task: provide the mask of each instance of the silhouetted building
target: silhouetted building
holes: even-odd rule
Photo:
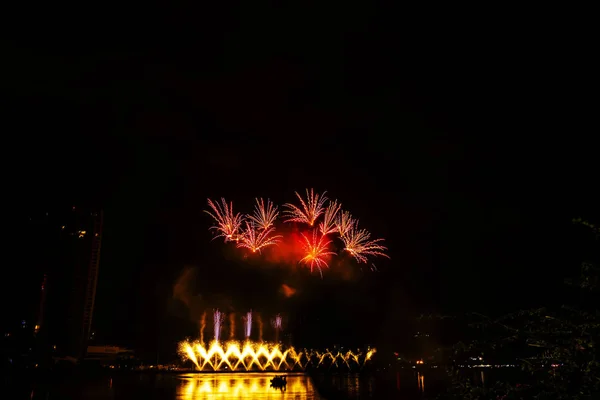
[[[90,333],[96,290],[102,234],[103,212],[72,207],[62,210],[50,210],[40,215],[31,215],[28,238],[32,253],[29,262],[37,265],[37,270],[43,272],[39,308],[36,318],[35,333],[43,349],[50,350],[54,357],[67,358],[73,361],[80,360],[85,354]]]

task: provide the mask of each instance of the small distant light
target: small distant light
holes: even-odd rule
[[[62,227],[61,225],[61,230],[64,230],[65,228],[64,224]]]

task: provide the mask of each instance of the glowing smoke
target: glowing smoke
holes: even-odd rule
[[[280,314],[278,314],[271,320],[272,325],[275,330],[275,343],[279,343],[279,333],[282,329],[282,318]]]
[[[218,342],[220,338],[220,333],[223,321],[224,321],[224,316],[222,312],[221,313],[218,309],[214,309],[214,318],[213,316],[214,323],[214,339],[217,343]]]
[[[293,296],[297,291],[297,290],[290,286],[286,284],[282,284],[280,290],[286,298],[289,298]]]
[[[203,343],[204,343],[204,332],[206,325],[206,312],[205,310],[202,314],[201,320],[200,323],[200,342]]]
[[[262,341],[263,339],[263,324],[262,319],[260,313],[257,313],[257,319],[259,330],[259,341]]]
[[[198,322],[197,318],[202,312],[205,306],[204,306],[202,297],[196,292],[197,272],[197,268],[190,266],[186,266],[178,277],[173,287],[173,299],[183,303],[187,308],[189,313],[188,316],[190,320],[196,323]]]
[[[230,339],[234,339],[235,335],[235,315],[234,313],[230,313],[229,316],[230,329],[230,333],[229,337]]]
[[[250,310],[243,319],[244,321],[244,330],[246,339],[249,339],[251,335],[252,325],[252,310]]]

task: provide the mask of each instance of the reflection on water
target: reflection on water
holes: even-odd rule
[[[317,375],[313,377],[315,384],[319,389],[322,396],[328,399],[360,400],[365,399],[388,399],[393,398],[407,400],[435,397],[439,388],[439,380],[445,378],[445,372],[437,376],[427,373],[406,370],[375,376],[352,374],[326,375]],[[427,375],[428,387],[425,387],[425,375]]]
[[[283,390],[271,387],[269,382],[277,373],[221,373],[157,374],[118,374],[107,376],[93,376],[76,378],[68,377],[35,381],[14,382],[11,386],[0,386],[0,399],[8,398],[5,393],[20,392],[19,398],[40,399],[46,400],[63,399],[81,400],[86,399],[102,400],[137,399],[174,400],[261,399],[334,400],[338,399],[353,400],[384,400],[391,399],[414,400],[434,397],[446,388],[448,375],[443,371],[423,371],[405,370],[374,375],[348,374],[315,374],[311,377],[300,374],[289,374],[287,388]],[[489,383],[499,378],[491,378],[488,371],[467,371],[475,384]],[[425,388],[425,375],[428,380]]]
[[[424,379],[424,375],[420,372],[417,374],[418,388],[420,392],[424,392],[425,390]]]
[[[287,375],[287,386],[284,390],[270,387],[270,380],[277,374],[186,374],[178,377],[180,381],[177,386],[177,399],[188,400],[245,399],[278,399],[317,400],[319,397],[311,382],[309,377],[302,375]]]

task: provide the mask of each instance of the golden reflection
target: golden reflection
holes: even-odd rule
[[[205,400],[228,399],[266,399],[275,398],[280,399],[313,400],[319,399],[318,394],[312,385],[309,377],[301,374],[287,374],[287,385],[284,390],[270,387],[270,381],[276,374],[267,373],[253,374],[237,374],[233,373],[215,374],[211,373],[207,374],[199,374],[186,374],[180,376],[181,381],[177,388],[177,398],[181,400]]]

